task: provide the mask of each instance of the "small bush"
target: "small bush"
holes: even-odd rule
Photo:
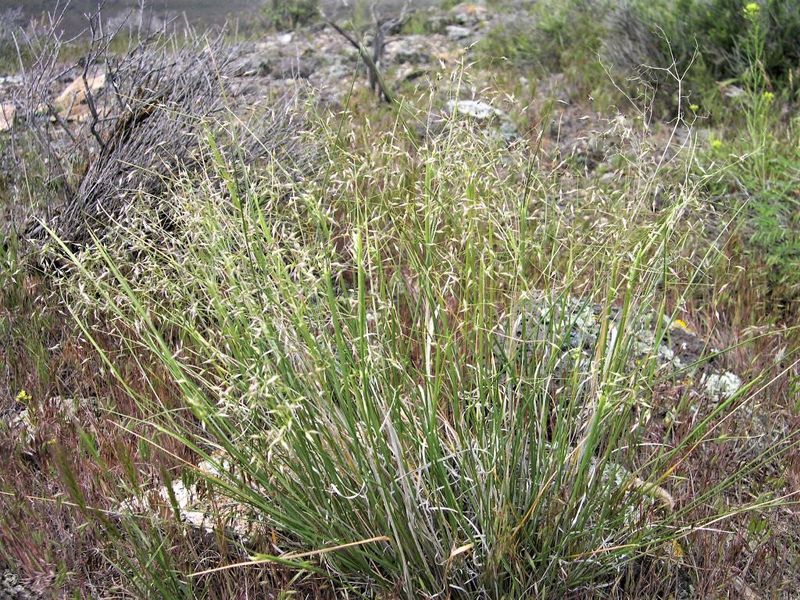
[[[680,201],[655,220],[633,190],[588,202],[607,202],[607,219],[585,224],[577,214],[563,215],[551,195],[559,196],[541,165],[530,166],[530,147],[509,151],[497,138],[454,124],[448,133],[415,149],[402,135],[363,133],[374,144],[362,151],[342,148],[335,128],[317,132],[326,147],[324,181],[302,180],[286,188],[269,172],[242,177],[221,159],[208,166],[226,177],[237,194],[229,197],[211,178],[176,182],[172,202],[180,227],[151,234],[157,218],[119,232],[138,252],[132,264],[119,243],[88,249],[76,262],[73,309],[106,312],[134,345],[143,345],[170,375],[202,429],[188,429],[164,411],[148,415],[156,429],[170,432],[219,471],[206,482],[249,507],[282,535],[282,551],[332,549],[296,566],[327,575],[337,586],[367,596],[431,597],[446,591],[476,597],[564,597],[614,587],[650,555],[666,581],[675,576],[665,549],[678,546],[705,494],[670,512],[671,465],[692,451],[709,421],[657,449],[643,438],[646,410],[661,379],[675,376],[656,367],[658,333],[637,359],[638,334],[647,314],[664,314],[660,288],[683,263],[676,252],[687,241],[678,222],[685,207]],[[578,293],[590,313],[596,305],[604,334],[582,337],[577,317],[566,309]],[[544,318],[527,331],[525,315],[539,309]],[[727,410],[724,402],[712,410],[711,421]]]
[[[797,182],[800,178],[800,124],[795,124],[784,131],[777,131],[774,123],[764,122],[763,138],[755,142],[746,132],[732,131],[725,141],[717,140],[700,158],[705,171],[716,170],[719,174],[709,185],[709,195],[721,205],[736,215],[735,219],[739,226],[735,251],[738,258],[745,266],[749,286],[766,303],[765,311],[775,317],[797,319],[800,296],[800,198],[797,191]]]
[[[791,317],[800,294],[800,203],[796,183],[800,177],[800,130],[797,122],[784,127],[779,118],[779,97],[769,89],[773,82],[768,71],[770,41],[768,28],[757,4],[749,4],[746,14],[739,51],[743,61],[740,79],[744,90],[733,100],[741,115],[742,126],[731,127],[727,133],[727,142],[717,140],[706,157],[707,161],[725,165],[713,193],[724,199],[723,203],[737,212],[743,246],[740,253],[752,270],[760,270],[765,274],[759,286],[771,313]]]
[[[713,81],[739,80],[750,67],[749,37],[754,20],[765,34],[764,52],[759,61],[767,80],[774,89],[795,85],[800,57],[800,13],[794,0],[776,0],[765,3],[745,3],[740,0],[681,0],[675,2],[632,0],[611,9],[608,16],[609,33],[604,43],[604,55],[609,63],[625,71],[633,70],[644,64],[656,67],[668,67],[673,59],[681,72],[691,66],[688,75],[688,88],[707,96],[713,89]],[[673,83],[666,91],[673,93],[676,87]]]
[[[319,0],[270,0],[263,10],[266,16],[275,28],[280,29],[294,29],[301,25],[308,24],[319,16]]]
[[[693,46],[695,41],[712,76],[719,80],[736,78],[748,67],[749,61],[746,49],[749,21],[744,3],[740,0],[679,0],[675,3],[673,30],[667,30],[673,44],[681,45],[681,54],[685,56],[693,52]],[[800,57],[800,13],[796,0],[772,0],[768,2],[750,3],[758,7],[756,16],[766,33],[766,44],[763,59],[763,67],[769,79],[776,85],[787,82],[792,72],[797,70]]]
[[[598,56],[605,34],[603,16],[607,10],[603,2],[594,0],[549,0],[535,5],[526,16],[517,14],[500,21],[477,46],[478,55],[487,63],[494,66],[507,65],[522,71],[531,71],[538,76],[553,73],[565,73],[569,81],[586,97],[606,83],[607,79]]]

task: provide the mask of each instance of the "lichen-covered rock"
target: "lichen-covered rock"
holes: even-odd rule
[[[447,37],[451,40],[457,41],[465,39],[471,37],[474,33],[472,29],[465,27],[457,25],[450,25],[446,27],[446,33]]]
[[[575,369],[588,374],[603,326],[602,307],[598,304],[572,296],[556,297],[534,290],[521,298],[516,307],[495,329],[495,358],[499,364],[511,364],[524,369],[524,361],[550,361],[556,368],[553,375],[559,376]],[[665,322],[658,324],[658,317],[651,312],[628,315],[624,333],[620,336],[621,319],[620,310],[612,308],[608,319],[607,352],[615,345],[624,353],[631,369],[647,361],[653,360],[658,373],[683,380],[699,378],[704,396],[715,404],[730,397],[743,385],[741,379],[733,373],[717,370],[715,351],[695,335],[680,321],[670,322],[666,316],[660,316]]]
[[[432,62],[440,48],[441,42],[440,36],[417,35],[405,35],[403,36],[392,36],[387,40],[382,61],[386,66],[391,64],[400,65],[405,64],[416,65],[423,65]]]
[[[703,388],[707,397],[716,403],[731,398],[742,386],[742,379],[735,374],[728,371],[720,373],[711,373],[703,376],[702,380]]]
[[[22,584],[19,578],[15,573],[8,569],[4,569],[0,571],[0,600],[32,600],[40,596],[31,592]]]
[[[489,11],[487,7],[481,3],[465,2],[453,7],[450,11],[451,17],[460,25],[468,27],[475,27],[485,22],[489,16]]]
[[[191,483],[175,480],[170,483],[169,488],[165,486],[150,491],[139,498],[130,498],[122,502],[118,509],[121,514],[142,514],[159,515],[166,518],[176,511],[179,519],[192,529],[209,533],[222,529],[228,538],[248,546],[263,528],[263,522],[251,509],[235,501],[216,494],[205,486],[202,479]],[[195,469],[214,477],[222,476],[220,469],[212,463],[203,460]]]
[[[514,140],[518,135],[517,128],[506,113],[486,102],[478,100],[451,100],[447,102],[446,112],[451,117],[457,117],[467,118],[479,123],[490,123],[497,127],[497,132],[505,141],[510,142]]]

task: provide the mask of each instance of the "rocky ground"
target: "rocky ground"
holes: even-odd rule
[[[608,164],[598,170],[599,165],[619,149],[620,125],[630,128],[631,123],[611,122],[592,109],[591,102],[577,91],[573,81],[558,72],[533,83],[523,76],[502,83],[501,87],[516,89],[522,96],[498,93],[497,70],[474,65],[481,58],[476,46],[495,28],[515,18],[515,12],[498,12],[481,3],[462,3],[446,11],[440,8],[421,8],[412,13],[413,18],[388,28],[379,65],[389,89],[398,91],[428,114],[418,118],[417,129],[422,136],[440,131],[446,118],[454,115],[482,123],[507,141],[533,134],[525,130],[545,105],[553,105],[552,125],[543,142],[557,150],[560,158],[574,160],[611,181],[614,169]],[[367,72],[356,48],[331,26],[324,23],[288,32],[267,31],[252,40],[234,43],[230,50],[230,62],[223,74],[228,91],[240,110],[253,110],[272,105],[276,98],[299,91],[312,93],[319,108],[338,110],[346,105],[353,94],[370,96]],[[87,141],[89,154],[95,144],[83,125],[91,120],[92,112],[86,96],[95,96],[110,84],[103,68],[92,69],[85,79],[82,67],[64,68],[35,107],[22,107],[32,99],[23,97],[36,73],[0,77],[0,133],[18,128],[25,119],[49,120],[51,127],[43,134],[61,141],[66,149],[77,139]],[[3,228],[20,227],[28,216],[20,204],[2,203]],[[346,29],[372,52],[373,26],[358,31],[346,25]],[[384,17],[396,17],[402,11],[390,3]]]

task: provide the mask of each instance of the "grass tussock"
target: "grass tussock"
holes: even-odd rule
[[[641,568],[662,572],[660,592],[682,585],[681,560],[693,528],[726,519],[729,509],[711,512],[697,523],[698,510],[767,460],[763,453],[701,494],[677,502],[670,491],[683,476],[681,469],[730,412],[746,402],[758,379],[723,399],[692,427],[655,445],[646,440],[657,388],[677,377],[674,365],[659,362],[659,348],[672,317],[669,306],[689,293],[686,286],[714,256],[693,253],[685,221],[697,189],[684,180],[670,209],[655,217],[642,198],[659,169],[643,170],[616,194],[594,189],[585,198],[603,206],[607,219],[582,228],[580,210],[563,210],[557,178],[527,144],[508,148],[497,138],[459,123],[419,145],[398,125],[367,152],[333,126],[317,125],[328,153],[322,178],[289,184],[270,171],[238,171],[211,150],[209,178],[175,181],[170,229],[160,229],[149,216],[117,233],[125,243],[102,244],[74,258],[75,275],[67,286],[72,310],[80,318],[99,310],[126,345],[148,354],[179,391],[182,406],[171,410],[152,394],[135,394],[149,426],[179,442],[211,468],[188,470],[276,531],[279,537],[254,556],[323,575],[338,587],[366,594],[435,595],[441,593],[509,597],[624,591]],[[576,344],[582,324],[571,304],[592,305],[599,329]],[[540,320],[520,319],[534,305]],[[642,328],[652,331],[642,347]]]

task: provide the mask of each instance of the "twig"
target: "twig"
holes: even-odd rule
[[[333,552],[372,543],[385,542],[391,542],[390,538],[386,536],[377,536],[372,538],[362,540],[302,553],[290,553],[283,556],[268,556],[258,557],[253,560],[246,561],[193,573],[189,574],[189,577],[197,577],[222,571],[241,567],[252,566],[279,561],[289,561],[318,556]]]
[[[329,20],[325,22],[341,35],[353,46],[357,49],[369,72],[371,85],[377,86],[383,99],[389,104],[393,104],[395,101],[393,96],[389,91],[381,74],[376,62],[362,43],[353,37],[341,27],[332,21]],[[378,40],[376,35],[375,45],[375,49],[379,50]]]

